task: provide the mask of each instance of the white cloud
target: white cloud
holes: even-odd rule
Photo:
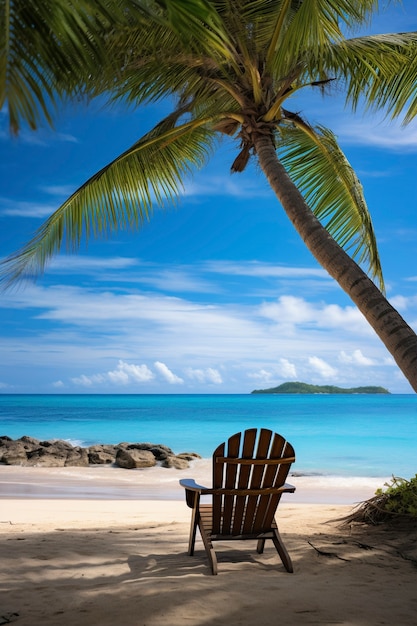
[[[389,235],[391,238],[400,239],[406,242],[415,242],[417,238],[417,229],[411,224],[406,227],[407,228],[401,227],[396,227],[393,231],[392,227],[389,232]],[[417,277],[414,277],[414,280],[417,280]],[[408,280],[410,279],[405,279]]]
[[[55,388],[59,389],[65,387],[65,386],[62,380],[60,380],[53,382],[52,385]]]
[[[223,380],[218,370],[213,368],[200,369],[186,368],[186,374],[191,380],[195,380],[202,383],[222,384]]]
[[[401,295],[398,295],[391,298],[390,297],[390,302],[394,308],[395,308],[399,311],[403,310],[404,311],[408,309],[410,303],[411,305],[413,301],[413,299],[408,298]]]
[[[166,269],[156,263],[145,262],[138,258],[128,257],[97,257],[77,254],[73,255],[61,254],[52,259],[48,265],[48,272],[59,274],[93,273],[100,282],[107,281],[112,278],[122,283],[148,285],[157,290],[171,292],[213,293],[220,290],[216,284],[201,277],[200,273],[205,271],[204,266],[201,270],[195,266],[181,266],[171,269]],[[120,270],[132,270],[129,272]]]
[[[58,140],[67,143],[79,143],[79,141],[77,137],[69,133],[64,133],[60,132],[55,135]]]
[[[276,302],[265,302],[260,305],[259,309],[260,315],[272,320],[278,324],[295,330],[295,327],[306,324],[310,327],[315,327],[319,329],[339,328],[352,329],[356,332],[367,333],[371,332],[365,320],[360,312],[352,306],[342,307],[334,304],[318,303],[311,303],[302,298],[291,296],[281,296]]]
[[[139,263],[138,259],[126,257],[98,257],[78,255],[60,255],[53,258],[47,270],[62,273],[79,273],[84,272],[88,273],[92,272],[95,273],[99,270],[121,270],[137,266]]]
[[[0,213],[4,215],[34,218],[42,218],[49,217],[57,208],[57,206],[37,202],[19,201],[11,200],[4,198],[0,198]]]
[[[40,190],[52,196],[64,197],[65,198],[69,197],[75,190],[75,186],[65,185],[46,185],[40,186]]]
[[[297,370],[295,364],[291,362],[286,358],[280,358],[278,365],[271,369],[261,369],[254,372],[250,372],[247,374],[248,378],[267,384],[273,384],[275,386],[279,384],[277,380],[293,380],[297,378]]]
[[[83,375],[70,379],[74,384],[86,387],[91,387],[97,385],[101,385],[109,382],[115,385],[126,385],[134,383],[140,383],[147,382],[153,379],[154,375],[150,369],[145,365],[139,365],[129,364],[120,360],[116,368],[106,373],[94,374],[89,376]]]
[[[248,378],[253,379],[253,380],[265,383],[271,383],[275,378],[274,372],[263,369],[259,369],[261,370],[254,372],[250,372],[247,374]]]
[[[290,362],[288,359],[282,358],[280,360],[280,366],[279,370],[282,377],[288,379],[288,378],[292,378],[293,379],[297,377],[297,372],[295,364]]]
[[[321,377],[326,379],[333,378],[337,378],[337,370],[332,367],[332,366],[322,359],[316,356],[312,356],[314,357],[309,357],[308,361],[313,370],[317,372]]]
[[[260,307],[260,314],[280,324],[287,323],[294,325],[311,321],[316,317],[313,306],[302,299],[292,296],[282,296],[275,302],[271,302],[263,303]]]
[[[150,369],[144,364],[140,365],[130,364],[124,362],[120,360],[116,369],[107,373],[110,380],[115,383],[127,384],[133,382],[146,382],[153,379],[154,375]]]
[[[367,357],[363,355],[362,351],[359,349],[355,349],[352,353],[348,354],[347,352],[341,351],[339,355],[339,360],[343,363],[349,363],[364,366],[372,366],[376,364],[374,360]]]
[[[23,129],[19,132],[18,141],[21,144],[25,144],[33,146],[45,147],[49,147],[51,144],[59,142],[68,143],[79,143],[77,137],[69,133],[64,133],[46,129],[40,129],[35,132]],[[7,133],[0,133],[0,139],[10,140],[10,135]]]
[[[265,263],[255,261],[239,262],[241,263],[226,261],[212,261],[205,264],[206,271],[223,274],[259,277],[268,278],[305,278],[310,277],[330,279],[328,273],[324,270],[319,268],[303,267],[294,267]]]
[[[216,286],[198,277],[196,277],[184,270],[179,270],[147,271],[147,277],[141,276],[136,280],[143,284],[149,284],[154,288],[163,291],[174,292],[211,293],[216,290]],[[128,280],[131,282],[131,278]]]
[[[97,384],[103,384],[106,380],[105,375],[97,374],[89,376],[83,374],[78,377],[71,378],[71,380],[74,384],[86,387],[91,387]]]
[[[176,375],[162,362],[157,361],[153,364],[158,371],[169,384],[183,384],[184,380]]]
[[[186,182],[184,190],[181,196],[186,197],[201,196],[205,197],[210,196],[228,196],[238,198],[249,198],[254,197],[258,198],[264,196],[271,196],[271,190],[261,181],[257,180],[252,182],[249,180],[233,179],[229,176],[210,176],[205,173],[204,179],[198,180],[194,179]]]
[[[406,126],[401,126],[401,122],[393,121],[388,123],[380,117],[373,115],[365,117],[363,120],[353,121],[351,120],[347,123],[336,124],[333,128],[341,143],[350,144],[372,146],[385,149],[399,151],[397,150],[414,152],[417,151],[417,123],[413,122]]]

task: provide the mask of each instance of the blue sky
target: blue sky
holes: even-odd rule
[[[205,169],[187,181],[178,208],[157,212],[140,233],[120,232],[105,240],[92,241],[76,255],[59,254],[37,282],[0,294],[0,393],[245,393],[291,380],[344,386],[383,385],[394,393],[411,393],[411,388],[380,341],[338,285],[320,268],[302,243],[256,166],[252,164],[243,174],[228,174],[237,148],[226,140]],[[35,133],[24,130],[16,140],[8,135],[4,110],[0,115],[0,236],[2,257],[18,249],[75,188],[137,139],[169,110],[165,103],[134,111],[102,109],[98,104],[70,106],[59,112],[54,131],[45,128]],[[413,328],[417,329],[417,122],[405,128],[374,115],[344,111],[342,93],[331,96],[307,95],[297,103],[298,109],[311,123],[323,123],[334,131],[362,182],[375,227],[389,299]],[[372,32],[417,31],[417,7],[414,0],[405,0],[403,7],[392,6],[373,21]]]

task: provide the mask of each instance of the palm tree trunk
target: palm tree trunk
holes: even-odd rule
[[[257,135],[253,140],[259,163],[284,210],[309,250],[320,264],[339,284],[352,300],[383,342],[412,387],[417,393],[417,335],[388,301],[372,281],[360,267],[335,241],[314,215],[296,186],[277,157],[272,138],[265,135]]]

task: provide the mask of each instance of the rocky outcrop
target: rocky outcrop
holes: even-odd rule
[[[79,446],[72,446],[69,442],[62,440],[51,440],[43,441],[27,436],[14,440],[7,436],[0,436],[0,464],[45,467],[61,467],[74,466],[85,467],[91,465],[113,464],[121,468],[130,469],[151,467],[158,464],[168,468],[185,469],[189,467],[189,462],[201,457],[195,453],[182,453],[177,455],[168,447],[162,444],[144,443],[133,443],[123,442],[116,445],[104,444],[99,444],[84,448]]]
[[[100,444],[91,446],[87,449],[88,453],[89,464],[95,465],[110,464],[114,463],[117,452],[117,446],[113,445],[108,445]]]
[[[121,448],[117,451],[116,458],[116,464],[120,467],[127,469],[150,467],[156,465],[156,459],[150,450],[141,450],[136,448],[126,449]]]
[[[199,458],[199,455],[192,453],[182,453],[178,455],[174,455],[170,454],[162,461],[162,467],[180,469],[187,469],[189,466],[189,461],[196,460],[194,459]]]

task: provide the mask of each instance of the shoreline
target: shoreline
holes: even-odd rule
[[[184,501],[184,491],[178,481],[183,478],[194,478],[199,484],[211,486],[211,458],[192,461],[190,469],[185,470],[169,469],[158,466],[144,469],[123,469],[111,466],[67,467],[33,467],[0,465],[0,501],[5,499],[84,500],[159,500]],[[373,496],[377,488],[382,488],[389,477],[371,477],[297,474],[288,477],[288,482],[296,487],[295,493],[282,498],[294,504],[339,504],[354,505]]]

